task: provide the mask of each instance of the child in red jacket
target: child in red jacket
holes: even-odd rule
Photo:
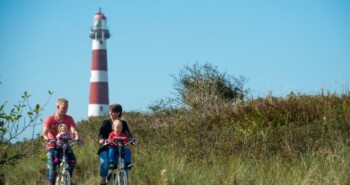
[[[119,138],[125,138],[123,142],[123,144],[125,144],[129,141],[128,140],[125,134],[125,133],[122,132],[123,127],[122,126],[122,121],[118,119],[118,120],[113,121],[113,123],[112,127],[113,131],[109,134],[109,138],[108,139],[110,144],[109,153],[110,164],[110,168],[113,169],[115,168],[115,164],[116,154],[115,147],[113,143],[114,139]],[[131,151],[127,149],[124,146],[124,150],[123,152],[124,154],[125,168],[131,168]]]

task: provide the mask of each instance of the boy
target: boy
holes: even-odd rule
[[[110,144],[109,153],[109,159],[110,169],[114,169],[115,167],[115,147],[113,143],[114,139],[119,138],[125,138],[123,142],[123,144],[125,144],[129,141],[128,140],[125,134],[125,133],[122,132],[123,127],[122,126],[122,121],[118,119],[116,120],[114,120],[112,126],[113,131],[109,134],[109,136],[108,140]],[[131,168],[131,151],[127,149],[124,146],[124,152],[123,150],[124,155],[125,165],[126,168]]]

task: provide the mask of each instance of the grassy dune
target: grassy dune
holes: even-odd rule
[[[194,108],[174,108],[170,106],[159,106],[150,113],[128,112],[124,115],[140,145],[131,148],[134,166],[130,173],[130,183],[140,185],[162,185],[195,184],[201,185],[244,184],[350,184],[349,174],[350,170],[350,152],[349,145],[350,123],[350,93],[344,94],[321,93],[317,95],[291,94],[286,97],[274,97],[270,96],[248,100],[234,104],[223,101],[219,101]],[[97,119],[83,120],[77,126],[85,145],[74,149],[78,160],[73,179],[76,184],[99,184],[97,148],[97,135],[101,120]],[[43,184],[45,175],[44,149],[39,155],[20,161],[16,166],[4,166],[6,184]]]

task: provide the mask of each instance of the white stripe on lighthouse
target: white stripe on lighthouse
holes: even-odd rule
[[[106,40],[104,41],[102,41],[102,44],[99,40],[93,39],[92,42],[92,48],[93,50],[102,49],[106,49]]]
[[[91,70],[90,82],[108,82],[108,75],[107,71],[95,70]]]
[[[109,107],[109,105],[103,104],[89,104],[88,107],[88,117],[93,116],[104,116],[108,113]]]

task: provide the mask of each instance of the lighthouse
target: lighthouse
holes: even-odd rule
[[[106,42],[110,35],[107,26],[106,18],[100,9],[93,18],[93,25],[89,34],[89,36],[92,40],[92,61],[91,65],[90,86],[90,91],[88,111],[88,117],[95,117],[107,115],[109,110],[108,76],[107,63],[107,49]]]

